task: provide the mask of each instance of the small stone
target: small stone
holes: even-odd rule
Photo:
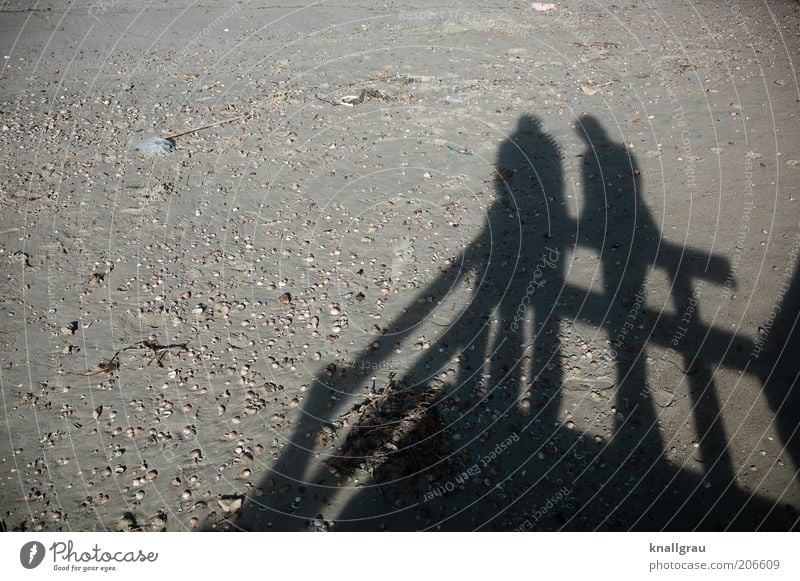
[[[291,295],[289,292],[285,292],[278,297],[278,302],[283,305],[288,305],[291,303],[292,299]]]
[[[132,518],[123,516],[117,523],[115,527],[117,531],[122,532],[128,531],[132,530],[135,526],[135,522]]]

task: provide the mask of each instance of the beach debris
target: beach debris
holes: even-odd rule
[[[134,148],[149,154],[160,154],[173,152],[176,147],[176,143],[173,139],[154,136],[149,136],[134,143]]]
[[[105,278],[105,273],[95,272],[90,275],[86,278],[84,283],[87,288],[92,288],[101,286],[104,282]]]
[[[137,141],[133,145],[134,148],[149,154],[160,154],[173,152],[176,147],[176,143],[175,139],[207,129],[243,119],[243,116],[226,119],[196,127],[177,133],[163,137],[159,136],[150,136]]]
[[[385,93],[376,89],[362,89],[358,95],[345,95],[336,100],[324,98],[317,95],[317,99],[335,106],[343,105],[351,107],[365,102],[371,99],[376,99],[386,101],[390,100],[390,97]]]
[[[557,5],[553,3],[533,2],[531,6],[532,10],[539,12],[544,12],[553,10],[557,9]]]
[[[73,335],[77,332],[79,325],[78,321],[72,321],[67,324],[61,327],[60,332],[61,335],[69,336]]]
[[[456,147],[449,145],[447,145],[447,149],[450,151],[464,155],[473,155],[472,151],[467,148],[466,146],[462,147]]]
[[[74,375],[88,377],[103,374],[110,374],[119,369],[120,365],[119,357],[122,352],[135,349],[147,349],[151,354],[151,359],[148,361],[147,366],[151,365],[155,360],[159,367],[163,367],[162,359],[168,354],[173,354],[173,351],[179,353],[188,349],[186,344],[180,344],[162,345],[153,339],[148,339],[123,348],[119,350],[109,359],[101,362],[96,366],[84,372],[74,374]]]
[[[102,361],[96,366],[84,372],[74,374],[76,375],[86,377],[102,374],[110,374],[119,369],[120,364],[118,358],[120,351],[117,351],[112,358],[106,361]]]
[[[365,402],[355,407],[347,414],[356,418],[348,421],[352,426],[337,454],[325,462],[329,469],[341,477],[348,477],[363,466],[370,472],[374,481],[378,484],[390,483],[401,478],[427,473],[444,457],[443,441],[441,437],[441,422],[436,404],[441,396],[439,391],[432,389],[421,391],[403,388],[395,383],[393,372],[378,394],[371,394]]]

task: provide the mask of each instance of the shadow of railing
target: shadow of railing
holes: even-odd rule
[[[539,507],[561,504],[547,517],[563,529],[780,529],[796,527],[797,510],[738,487],[714,376],[718,368],[739,370],[759,378],[791,458],[797,464],[797,365],[779,372],[771,361],[792,359],[784,346],[797,343],[796,318],[785,331],[786,343],[767,349],[762,359],[744,358],[758,345],[738,334],[703,325],[694,292],[698,280],[723,284],[731,271],[727,260],[665,242],[642,200],[637,162],[624,146],[613,142],[594,118],[581,118],[579,134],[586,143],[583,172],[585,200],[581,221],[566,216],[560,153],[535,117],[522,117],[515,133],[501,145],[497,158],[496,197],[481,233],[420,294],[434,300],[413,303],[387,327],[393,341],[375,340],[355,357],[350,367],[321,373],[310,386],[299,418],[280,457],[235,522],[220,521],[242,530],[294,530],[325,527],[330,507],[337,501],[337,530],[500,529],[538,528],[539,520],[519,522],[519,514],[535,514]],[[561,407],[565,377],[562,332],[568,319],[589,321],[606,331],[609,343],[619,343],[616,357],[613,438],[589,429],[579,432],[562,420]],[[669,462],[658,407],[649,391],[645,349],[648,344],[668,348],[679,357],[680,387],[689,393],[702,468],[699,474]],[[376,393],[364,393],[362,370],[374,370],[436,310],[454,288],[467,280],[472,287],[470,302],[423,356]],[[600,256],[604,291],[584,290],[566,282],[565,254],[577,244],[594,249]],[[645,292],[651,267],[666,272],[677,315],[651,309],[636,299]],[[655,329],[680,329],[691,305],[694,331],[679,341]],[[641,345],[627,335],[617,340],[633,319],[649,331]],[[799,292],[795,281],[785,303],[796,308]],[[527,384],[525,393],[511,393],[508,385]],[[471,486],[473,495],[457,492]]]

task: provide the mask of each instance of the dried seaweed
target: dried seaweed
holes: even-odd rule
[[[119,350],[109,359],[101,362],[96,366],[84,372],[74,374],[74,375],[86,377],[104,374],[110,375],[120,369],[120,364],[119,357],[122,352],[135,349],[144,349],[148,350],[151,356],[147,364],[148,367],[155,361],[159,367],[164,367],[162,361],[167,354],[178,354],[189,349],[185,343],[179,344],[162,345],[153,340],[145,340],[125,347]]]
[[[439,413],[436,405],[442,393],[432,389],[425,391],[399,388],[391,376],[382,391],[355,408],[348,415],[355,415],[356,419],[337,455],[327,460],[325,464],[341,476],[348,477],[363,467],[370,472],[375,483],[382,484],[426,473],[445,456]]]

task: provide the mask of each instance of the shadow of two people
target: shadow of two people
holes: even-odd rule
[[[698,475],[666,463],[657,407],[648,393],[643,344],[620,345],[615,364],[615,423],[610,443],[565,427],[561,407],[565,376],[564,327],[580,316],[604,329],[610,342],[629,321],[633,302],[646,286],[648,269],[659,268],[667,272],[678,312],[693,299],[693,280],[724,281],[730,270],[726,260],[665,242],[642,197],[638,166],[627,148],[610,140],[600,123],[588,116],[580,119],[577,133],[586,142],[582,168],[585,200],[580,220],[571,220],[566,211],[561,151],[537,118],[524,116],[497,152],[495,197],[482,230],[420,294],[433,300],[411,303],[387,328],[394,341],[377,341],[361,351],[350,366],[315,378],[284,451],[259,488],[263,495],[249,499],[233,526],[245,530],[295,530],[325,527],[326,516],[338,497],[336,530],[513,529],[565,489],[570,499],[553,512],[549,527],[572,529],[649,529],[786,528],[797,515],[736,487],[713,379],[700,374],[687,375],[706,473]],[[364,395],[364,370],[375,369],[433,313],[461,283],[471,288],[468,303],[425,353],[380,393]],[[592,247],[601,258],[602,291],[578,289],[566,281],[568,253],[577,245]],[[498,442],[505,442],[503,463],[485,464],[470,493],[431,497],[430,490],[454,487],[451,481],[496,454]],[[709,351],[701,331],[679,348],[687,370],[700,352]],[[343,438],[336,439],[337,418],[347,414],[353,423]],[[321,452],[337,442],[335,454]],[[352,485],[360,472],[362,485]],[[706,489],[713,477],[715,490]]]

